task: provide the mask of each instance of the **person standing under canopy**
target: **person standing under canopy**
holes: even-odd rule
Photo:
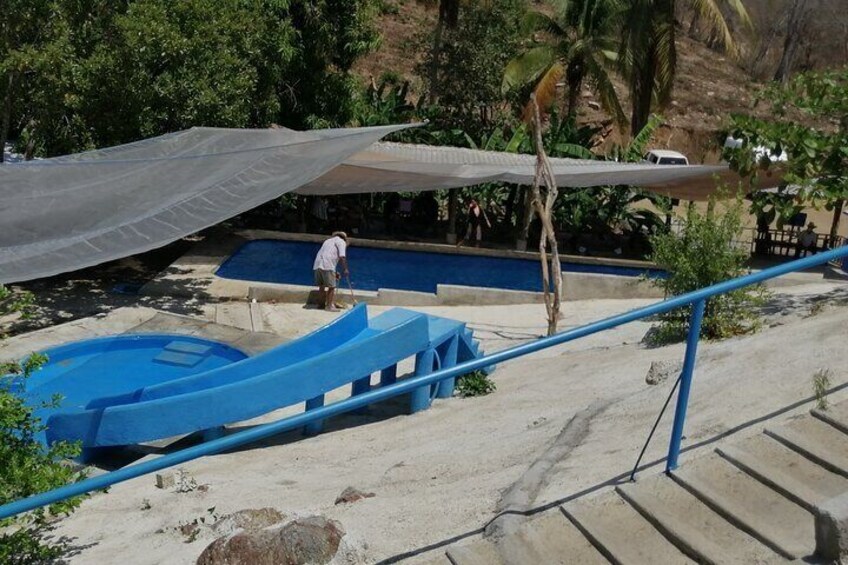
[[[323,298],[325,310],[334,312],[338,310],[334,302],[337,284],[339,277],[336,271],[337,265],[341,263],[343,276],[349,277],[348,263],[346,258],[347,234],[341,231],[337,231],[328,239],[324,241],[316,256],[313,266],[314,278],[319,290],[319,296]]]
[[[468,224],[466,233],[464,239],[457,243],[457,247],[462,245],[473,236],[475,236],[474,245],[479,248],[482,238],[482,226],[485,221],[487,228],[491,228],[491,224],[483,209],[481,208],[476,200],[472,198],[469,202],[468,211]]]

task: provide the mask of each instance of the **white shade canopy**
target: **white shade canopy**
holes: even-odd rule
[[[126,145],[50,159],[0,165],[0,283],[18,282],[70,271],[157,248],[246,211],[292,190],[304,194],[341,194],[371,192],[429,190],[473,185],[485,182],[532,183],[536,158],[531,156],[452,148],[374,142],[406,125],[366,128],[333,129],[302,132],[285,129],[246,130],[211,128],[195,128]],[[552,159],[557,181],[563,188],[611,184],[636,185],[684,198],[701,198],[715,187],[714,175],[728,175],[726,166],[665,166],[564,159]]]

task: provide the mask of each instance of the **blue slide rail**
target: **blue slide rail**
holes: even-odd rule
[[[692,306],[691,321],[666,466],[668,472],[677,467],[700,333],[701,320],[706,302],[709,298],[787,274],[848,257],[848,246],[843,246],[691,292],[576,328],[426,374],[421,374],[327,405],[172,453],[0,506],[0,519],[6,518],[76,496],[106,488],[118,483],[152,473],[202,457],[237,448],[288,431],[300,428],[325,419],[401,395],[501,363],[642,319],[671,311],[681,307]]]

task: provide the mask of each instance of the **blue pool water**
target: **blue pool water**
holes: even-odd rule
[[[384,288],[435,293],[437,283],[531,291],[541,291],[540,265],[536,260],[382,249],[350,246],[348,253],[353,282],[356,289],[375,290]],[[246,243],[221,265],[216,274],[224,278],[263,282],[313,286],[312,264],[320,243],[273,240],[255,240]],[[563,271],[634,276],[642,275],[645,271],[641,269],[568,263],[562,263]],[[654,276],[662,276],[662,272],[653,270],[648,273]]]
[[[142,387],[183,377],[229,364],[244,359],[247,355],[232,347],[213,341],[194,337],[158,334],[139,334],[112,336],[71,343],[44,351],[49,359],[48,363],[34,373],[18,391],[33,408],[57,394],[62,395],[60,410],[84,408],[94,399],[132,392]],[[36,415],[45,421],[55,409],[37,408]]]

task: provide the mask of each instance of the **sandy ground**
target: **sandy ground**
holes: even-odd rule
[[[209,490],[185,493],[156,489],[153,477],[144,477],[115,486],[106,494],[93,495],[76,513],[57,524],[56,535],[68,537],[75,548],[69,563],[192,563],[213,537],[204,527],[194,540],[179,532],[180,525],[245,508],[275,507],[290,517],[321,514],[339,521],[347,533],[337,563],[369,563],[406,556],[413,562],[431,557],[454,538],[476,534],[497,515],[503,493],[516,484],[522,485],[527,511],[572,497],[630,470],[672,383],[648,386],[644,377],[652,361],[682,358],[682,345],[647,350],[639,342],[650,324],[639,322],[501,365],[493,375],[498,391],[482,398],[438,400],[430,410],[410,416],[400,414],[396,403],[372,408],[370,414],[337,418],[329,424],[330,432],[308,439],[292,432],[248,449],[195,461],[183,467]],[[768,317],[770,327],[755,335],[701,346],[686,431],[684,462],[713,447],[732,429],[742,427],[734,437],[761,431],[763,416],[784,417],[810,407],[812,373],[821,368],[830,369],[832,387],[848,382],[845,355],[848,286],[823,283],[791,288],[776,296]],[[488,352],[538,337],[545,331],[541,306],[430,308],[426,311],[468,321]],[[291,338],[329,321],[329,313],[288,305],[262,305],[267,325]],[[541,474],[527,475],[528,467],[550,452],[570,418],[590,407],[588,431],[574,447],[562,451]],[[609,301],[566,303],[564,326],[578,325],[640,306],[648,301]],[[668,413],[644,459],[652,462],[666,453],[672,413]],[[335,507],[334,498],[348,485],[377,494],[374,498]],[[659,472],[663,467],[655,464],[642,474]],[[806,399],[807,403],[792,409],[793,403]],[[833,401],[848,395],[836,391]]]

